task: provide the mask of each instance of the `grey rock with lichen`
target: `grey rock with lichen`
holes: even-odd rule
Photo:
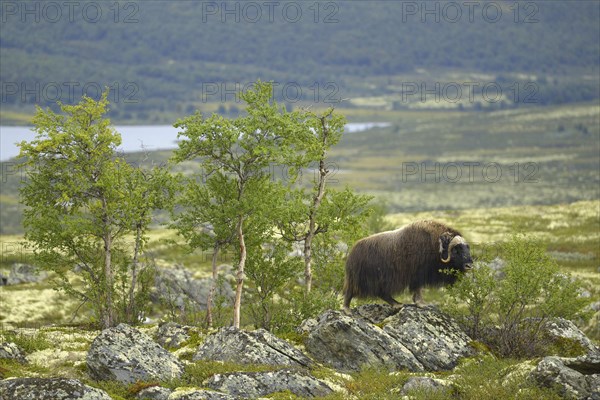
[[[39,282],[45,280],[48,276],[48,272],[41,270],[37,267],[26,264],[16,263],[11,266],[11,269],[7,276],[6,274],[0,273],[0,286],[9,285],[13,285],[25,283],[34,283]]]
[[[18,361],[22,363],[27,363],[26,357],[24,351],[20,348],[14,343],[10,342],[2,342],[0,345],[0,359],[13,359]]]
[[[418,360],[426,370],[434,371],[452,370],[457,364],[459,359],[473,354],[473,350],[470,344],[472,340],[459,326],[454,320],[447,315],[432,308],[419,308],[412,306],[405,306],[397,314],[387,319],[384,329],[387,333],[408,349]]]
[[[543,329],[550,338],[554,340],[565,339],[574,341],[581,345],[584,351],[589,354],[594,353],[600,353],[600,348],[593,343],[573,322],[562,318],[555,318],[545,323]]]
[[[151,386],[143,389],[138,392],[135,399],[142,400],[168,400],[169,396],[173,391],[173,390],[159,386]]]
[[[328,395],[335,391],[330,385],[323,381],[319,380],[304,372],[288,370],[280,370],[278,371],[245,373],[243,372],[237,372],[225,374],[217,374],[209,378],[206,384],[209,388],[223,392],[246,399],[250,398],[254,399],[260,396],[265,396],[276,392],[289,391],[295,395],[303,398],[320,397]]]
[[[406,369],[417,372],[427,370],[436,371],[449,370],[455,367],[459,359],[470,355],[474,352],[470,346],[471,340],[449,316],[431,308],[421,308],[406,306],[399,310],[386,305],[375,307],[360,307],[352,310],[352,315],[345,315],[340,312],[329,310],[320,316],[316,325],[306,338],[306,349],[313,358],[333,368],[343,371],[358,371],[365,367],[385,368],[391,370]]]
[[[193,276],[192,272],[180,265],[177,265],[173,268],[157,268],[155,278],[154,288],[150,297],[153,302],[166,303],[182,311],[197,311],[206,309],[212,278],[198,279]],[[216,286],[215,300],[222,300],[225,305],[233,299],[234,294],[230,284],[225,280],[220,280]],[[231,267],[227,266],[221,266],[222,271],[221,274],[225,274]]]
[[[402,395],[408,395],[411,391],[416,391],[434,393],[449,391],[452,385],[449,381],[441,379],[426,377],[412,377],[404,384],[400,393]]]
[[[183,373],[183,365],[177,358],[140,331],[125,324],[120,324],[116,327],[103,330],[93,341],[87,355],[87,365],[90,376],[97,380],[114,380],[127,384],[133,383],[137,381],[160,380],[169,380],[180,377]]]
[[[111,400],[110,396],[102,390],[86,385],[75,379],[61,378],[17,378],[15,379],[8,379],[0,381],[0,399],[37,400],[45,400],[49,399],[56,400],[74,400],[78,399],[85,400]]]
[[[308,357],[284,340],[278,338],[264,329],[249,332],[229,327],[222,329],[207,338],[194,355],[193,361],[206,360],[226,361],[247,364],[261,364],[300,367],[309,367],[313,363]]]
[[[158,344],[165,348],[177,348],[181,347],[184,343],[190,339],[190,330],[193,328],[189,326],[185,326],[172,322],[168,322],[166,323],[160,324],[156,333],[155,337]]]
[[[316,326],[306,339],[306,349],[314,359],[335,369],[348,372],[360,370],[364,367],[384,368],[392,370],[407,368],[412,371],[423,371],[423,366],[410,351],[381,328],[361,318],[355,318],[344,314],[338,311],[329,310],[320,316]]]
[[[352,309],[352,316],[356,317],[360,317],[364,319],[373,324],[380,324],[389,317],[394,315],[399,311],[391,306],[387,304],[374,304],[368,304],[362,305]]]
[[[173,393],[169,396],[167,400],[237,400],[240,398],[238,397],[210,390],[198,389],[190,389],[192,390],[177,391]]]
[[[536,368],[529,375],[532,380],[542,387],[551,387],[557,389],[564,398],[600,400],[600,356],[596,354],[574,358],[563,358],[552,356],[546,357],[540,361]]]

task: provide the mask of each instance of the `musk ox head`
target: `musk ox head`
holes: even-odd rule
[[[457,270],[461,272],[464,272],[472,268],[473,261],[470,253],[470,249],[468,244],[462,236],[458,235],[453,236],[450,232],[444,232],[439,239],[439,247],[440,259],[448,268]]]

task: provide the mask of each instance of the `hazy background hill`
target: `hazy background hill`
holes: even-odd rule
[[[503,102],[483,102],[483,106],[505,107],[576,102],[598,98],[600,6],[597,1],[474,2],[472,8],[460,2],[341,1],[333,2],[223,2],[157,1],[80,3],[71,10],[66,5],[50,6],[43,2],[3,2],[0,44],[2,95],[2,123],[26,123],[34,103],[51,105],[57,98],[65,102],[79,98],[85,85],[93,96],[98,86],[111,86],[119,96],[113,96],[112,117],[115,122],[173,123],[173,118],[188,114],[197,108],[235,114],[238,106],[231,91],[257,79],[277,81],[289,90],[276,90],[276,96],[293,106],[302,101],[325,104],[345,99],[338,107],[366,107],[400,109],[412,103],[401,96],[407,82],[419,84],[427,81],[430,90],[436,81],[441,84],[475,82],[481,86],[491,82],[502,87],[506,95]],[[482,107],[472,100],[467,106]]]

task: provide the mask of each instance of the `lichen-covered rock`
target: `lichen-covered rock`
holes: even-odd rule
[[[167,322],[169,323],[160,324],[155,337],[158,344],[165,348],[177,348],[181,347],[183,343],[190,339],[189,331],[193,328],[188,326],[183,326],[174,322]]]
[[[210,378],[206,383],[209,388],[244,398],[255,398],[278,392],[288,391],[300,397],[320,397],[333,393],[334,389],[330,385],[307,374],[302,372],[287,370],[278,370],[280,371],[247,373],[241,372],[237,372],[225,374],[217,374]]]
[[[0,381],[0,399],[31,400],[73,400],[77,399],[88,400],[111,400],[110,396],[102,390],[88,386],[75,379],[59,378],[18,378],[14,379],[8,379]]]
[[[179,309],[187,311],[192,311],[205,310],[207,305],[207,301],[212,282],[212,278],[198,279],[193,276],[192,272],[180,265],[177,265],[173,268],[157,268],[155,278],[154,289],[151,294],[151,300],[154,302],[171,304]],[[218,282],[216,289],[216,298],[224,300],[225,305],[233,299],[234,294],[230,284],[224,280]],[[232,267],[226,266],[220,266],[222,274],[227,272]]]
[[[177,390],[170,395],[167,400],[237,400],[241,398],[234,396],[209,390],[197,389],[186,389],[182,391]]]
[[[529,376],[540,386],[558,388],[562,396],[566,398],[579,399],[600,399],[600,356],[596,355],[574,358],[563,358],[552,356],[546,357],[540,361],[536,368]]]
[[[18,361],[22,363],[26,363],[26,360],[24,351],[18,347],[15,343],[9,342],[2,342],[0,345],[0,359],[13,359]]]
[[[343,371],[357,371],[366,366],[385,368],[392,370],[401,369],[408,369],[412,371],[423,371],[423,366],[409,350],[382,329],[360,318],[354,318],[337,311],[330,310],[319,316],[318,323],[306,340],[306,348],[313,358],[335,369]]]
[[[151,386],[143,389],[138,392],[135,399],[142,400],[168,400],[169,396],[173,391],[173,390],[159,386]]]
[[[344,371],[357,371],[364,367],[370,367],[394,369],[407,369],[414,372],[428,370],[434,371],[449,370],[455,367],[459,359],[474,354],[470,344],[471,340],[450,317],[432,308],[419,308],[412,306],[406,306],[399,310],[386,306],[370,307],[364,306],[352,309],[352,316],[329,310],[320,316],[316,325],[306,339],[306,349],[313,358],[336,369]],[[384,328],[379,328],[382,323]]]
[[[8,275],[0,274],[0,286],[7,285],[13,285],[25,283],[32,283],[39,282],[45,280],[48,276],[48,272],[41,270],[37,267],[26,264],[16,263],[11,266],[11,269]]]
[[[364,319],[373,324],[379,324],[389,317],[394,315],[398,313],[399,309],[391,306],[387,304],[381,304],[374,303],[370,304],[362,305],[352,309],[352,316],[356,317],[360,317]]]
[[[227,361],[245,364],[257,364],[276,365],[298,367],[309,367],[312,363],[308,357],[284,340],[280,339],[263,329],[249,332],[229,327],[221,329],[216,333],[206,338],[205,342],[199,347],[193,358],[194,361],[201,360]]]
[[[404,384],[400,393],[402,395],[408,395],[412,391],[419,390],[417,391],[436,393],[440,392],[449,391],[452,385],[449,381],[441,379],[426,377],[412,377]]]
[[[87,355],[87,365],[91,377],[98,380],[116,380],[123,383],[129,384],[140,380],[144,381],[153,380],[168,380],[180,377],[183,373],[183,365],[179,360],[140,331],[125,324],[120,324],[116,327],[105,329],[93,341]]]
[[[459,359],[473,354],[473,350],[470,345],[471,339],[458,325],[452,318],[432,308],[419,308],[411,306],[405,306],[395,315],[386,320],[385,331],[410,351],[427,370],[434,371],[449,370],[454,368],[457,364]]]
[[[571,321],[561,318],[556,318],[547,322],[544,327],[546,333],[553,341],[560,341],[561,339],[565,339],[577,342],[587,354],[597,353],[600,354],[600,349]]]

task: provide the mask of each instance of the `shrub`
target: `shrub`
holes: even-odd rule
[[[500,248],[506,263],[500,274],[485,265],[480,265],[471,272],[460,277],[454,286],[448,289],[452,301],[448,308],[457,318],[471,337],[484,343],[501,356],[513,356],[518,357],[539,355],[544,353],[549,345],[549,339],[543,335],[543,328],[550,319],[559,317],[570,319],[582,316],[582,311],[587,302],[584,298],[578,297],[579,283],[567,274],[559,273],[557,264],[546,253],[544,248],[540,243],[522,236],[515,235]]]

